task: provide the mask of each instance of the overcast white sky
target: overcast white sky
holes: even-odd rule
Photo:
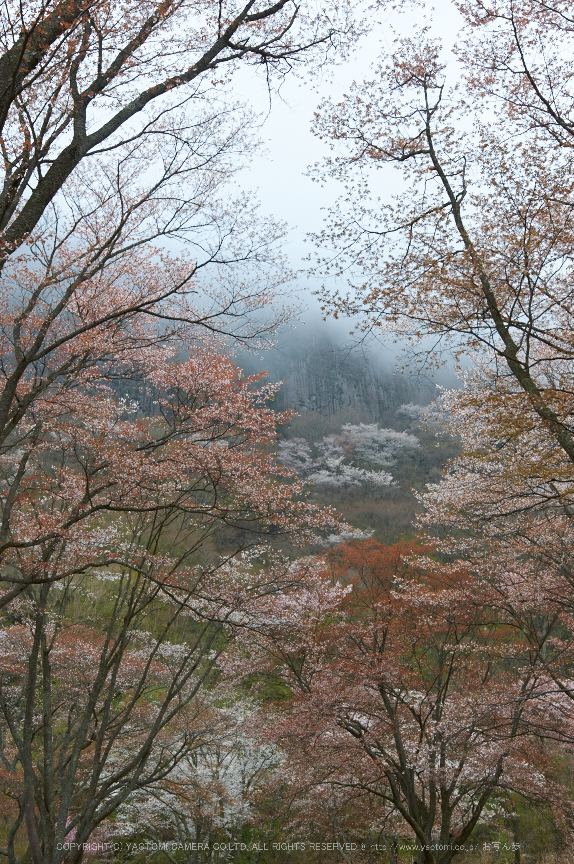
[[[445,60],[456,41],[460,18],[450,0],[439,0],[434,3],[423,4],[405,13],[393,11],[379,13],[380,20],[368,35],[360,41],[348,62],[330,69],[323,80],[312,88],[311,82],[288,75],[279,94],[272,97],[270,110],[269,94],[263,80],[258,78],[249,70],[242,72],[237,83],[238,97],[250,104],[264,121],[259,132],[267,150],[254,160],[249,171],[242,175],[242,184],[256,192],[261,202],[263,211],[289,224],[290,230],[285,249],[294,269],[303,270],[306,265],[304,259],[312,247],[305,241],[306,233],[320,230],[322,223],[322,209],[333,204],[343,188],[337,183],[330,180],[323,189],[306,175],[309,165],[322,160],[329,152],[327,145],[314,137],[311,132],[313,114],[322,98],[329,96],[337,101],[343,98],[353,80],[370,78],[372,67],[382,54],[390,51],[395,36],[408,34],[415,25],[422,26],[426,17],[431,27],[431,34],[442,39],[445,46]],[[311,295],[312,281],[302,273],[298,283],[303,301],[310,309],[302,316],[317,326],[320,320],[317,303]],[[347,321],[339,325],[342,336],[348,334],[351,327]],[[393,191],[392,180],[385,179],[390,195]]]
[[[333,204],[342,188],[333,180],[323,189],[306,176],[307,166],[323,159],[329,152],[326,144],[317,140],[310,132],[313,114],[322,98],[328,95],[335,100],[342,99],[352,81],[370,77],[371,69],[383,52],[388,52],[396,35],[408,33],[414,24],[421,25],[425,15],[432,24],[432,35],[441,37],[447,49],[455,43],[460,18],[450,0],[441,0],[402,14],[395,11],[380,14],[380,21],[367,36],[360,41],[348,62],[332,68],[316,89],[311,87],[310,82],[288,75],[278,97],[274,94],[269,112],[269,96],[264,81],[249,71],[243,72],[239,81],[240,97],[249,103],[264,120],[260,135],[268,150],[252,162],[251,170],[245,174],[245,185],[257,191],[264,210],[291,225],[290,253],[294,266],[304,255],[303,238],[307,232],[320,229],[322,220],[321,208]]]

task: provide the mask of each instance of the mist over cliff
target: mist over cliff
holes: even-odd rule
[[[395,358],[390,351],[383,353],[383,348],[375,343],[368,345],[350,345],[348,335],[344,336],[334,327],[320,321],[306,326],[299,326],[282,334],[275,348],[263,354],[244,352],[237,360],[246,373],[254,373],[266,369],[270,380],[283,382],[274,402],[278,410],[292,409],[303,415],[313,411],[325,418],[341,414],[347,419],[365,422],[387,422],[400,406],[406,403],[427,404],[437,396],[437,384],[431,377],[395,366]]]

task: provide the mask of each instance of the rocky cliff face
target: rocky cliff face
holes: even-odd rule
[[[275,402],[278,409],[294,409],[299,413],[316,412],[326,417],[341,413],[351,413],[365,422],[378,421],[403,404],[412,402],[426,404],[436,396],[436,385],[426,379],[385,367],[373,354],[357,349],[342,349],[328,331],[299,328],[282,339],[279,347],[261,356],[246,354],[240,356],[239,363],[249,374],[266,368],[270,381],[284,381]]]

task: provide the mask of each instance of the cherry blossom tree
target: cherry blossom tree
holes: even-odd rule
[[[536,1],[530,2],[500,2],[488,5],[477,0],[459,4],[460,10],[477,35],[469,44],[475,90],[495,101],[502,116],[509,115],[528,133],[535,132],[539,146],[570,146],[574,130],[572,115],[572,103],[573,95],[568,67],[571,42],[574,31],[574,21],[569,4],[564,0],[548,3]]]
[[[114,562],[131,565],[142,554],[154,554],[163,531],[170,529],[177,544],[179,530],[187,540],[182,559],[191,558],[219,525],[236,524],[263,530],[266,523],[274,531],[303,529],[304,524],[333,524],[333,518],[300,500],[301,486],[261,448],[273,440],[278,416],[264,405],[274,388],[253,389],[254,379],[242,379],[231,361],[215,352],[197,346],[186,362],[170,356],[165,347],[153,346],[150,351],[137,352],[140,368],[147,364],[146,380],[155,387],[157,416],[150,418],[138,414],[137,406],[119,400],[92,380],[95,388],[89,393],[90,375],[85,376],[86,390],[78,389],[78,382],[35,399],[33,412],[20,425],[19,449],[7,446],[3,461],[4,482],[3,605],[11,602],[30,585],[39,585]],[[142,520],[142,540],[138,548],[121,540],[125,519]]]
[[[573,694],[570,669],[573,633],[571,547],[572,542],[571,487],[569,466],[549,431],[544,437],[531,416],[521,411],[521,399],[516,400],[513,413],[508,411],[513,396],[509,393],[498,394],[502,383],[475,374],[467,377],[464,390],[444,394],[441,401],[449,416],[448,426],[462,443],[462,454],[451,462],[443,479],[420,497],[426,507],[419,517],[421,527],[434,538],[443,554],[471,569],[485,592],[485,601],[500,614],[528,645],[532,663],[538,666],[546,679],[544,686],[556,701],[556,709],[568,717],[573,709],[567,705]],[[501,410],[501,399],[506,410]]]
[[[330,557],[332,569],[317,573],[315,593],[299,604],[298,633],[268,632],[265,645],[273,669],[280,668],[295,694],[292,703],[282,711],[267,737],[280,742],[289,754],[282,778],[318,796],[316,807],[321,809],[334,790],[340,802],[331,801],[327,809],[341,814],[352,799],[373,832],[410,837],[419,862],[448,862],[471,844],[474,827],[490,818],[512,792],[553,804],[556,814],[568,809],[559,803],[565,794],[551,777],[552,758],[542,739],[545,734],[568,745],[568,725],[558,711],[551,715],[542,703],[549,698],[542,674],[509,628],[480,594],[480,583],[459,567],[455,573],[420,555],[423,550],[405,544],[387,549],[371,541],[349,547],[339,546]]]
[[[478,361],[462,392],[446,394],[442,401],[463,453],[448,466],[444,479],[422,497],[428,510],[421,518],[449,564],[451,575],[466,571],[481,610],[506,628],[515,666],[529,695],[519,716],[533,743],[550,736],[568,743],[571,723],[571,569],[573,428],[572,423],[572,125],[571,12],[567,3],[505,2],[491,4],[470,0],[457,5],[466,22],[450,62],[426,30],[396,41],[394,50],[382,59],[371,81],[357,83],[338,105],[327,100],[318,111],[316,130],[336,151],[323,170],[343,181],[347,191],[319,239],[329,247],[321,265],[350,284],[338,293],[322,292],[327,311],[360,316],[361,326],[419,339],[428,333]],[[390,201],[376,198],[378,186],[393,168],[401,175],[403,192]]]
[[[320,62],[330,53],[336,53],[352,30],[347,8],[302,8],[284,0],[271,6],[248,4],[241,8],[189,2],[101,4],[65,1],[36,4],[4,2],[0,63],[2,84],[0,118],[3,152],[3,189],[0,206],[3,326],[7,359],[0,413],[2,435],[11,431],[19,387],[32,378],[40,388],[80,371],[81,339],[94,327],[103,335],[107,328],[147,318],[154,323],[192,321],[219,332],[233,332],[246,338],[265,328],[260,313],[284,274],[275,277],[269,249],[278,235],[272,220],[257,226],[252,205],[244,200],[233,202],[224,185],[253,151],[248,114],[228,100],[224,86],[239,65],[251,62],[281,76],[300,58]],[[209,264],[217,265],[212,281],[199,284],[196,277]],[[62,348],[70,349],[74,359],[58,369]],[[253,328],[245,327],[245,317],[253,316]]]
[[[11,861],[80,862],[90,842],[101,840],[102,831],[115,838],[143,794],[166,814],[171,827],[183,836],[193,821],[201,830],[234,829],[241,811],[245,818],[247,788],[233,787],[241,773],[263,770],[247,743],[233,750],[229,719],[232,709],[223,710],[220,703],[234,699],[218,672],[223,653],[242,652],[243,632],[260,629],[268,619],[270,599],[283,590],[295,590],[299,576],[287,563],[264,569],[255,570],[249,557],[220,566],[182,565],[166,579],[167,555],[156,554],[139,568],[115,567],[41,586],[37,593],[18,603],[17,621],[1,630],[0,695],[4,810],[9,832],[3,854]],[[117,828],[109,821],[125,802]],[[153,819],[145,833],[153,832]]]
[[[314,444],[315,455],[310,444],[304,438],[292,438],[279,442],[278,453],[281,463],[291,468],[318,487],[335,488],[370,486],[376,490],[393,484],[392,475],[380,468],[392,466],[398,452],[406,448],[416,448],[420,446],[417,437],[405,432],[379,428],[378,424],[361,424],[343,424],[340,434],[326,436]]]
[[[198,344],[187,360],[171,355],[165,345],[137,351],[140,368],[154,388],[157,413],[149,418],[97,382],[44,393],[34,404],[35,427],[20,444],[22,453],[16,466],[5,459],[6,508],[15,504],[5,545],[3,657],[0,680],[4,767],[10,776],[9,793],[14,802],[14,816],[4,854],[16,862],[21,851],[23,825],[34,864],[81,860],[84,844],[97,827],[132,793],[164,780],[203,733],[201,689],[212,680],[214,664],[237,628],[258,627],[260,599],[296,578],[284,570],[233,562],[232,556],[262,534],[288,533],[295,542],[307,542],[320,529],[338,526],[335,516],[305,501],[302,485],[268,453],[278,422],[288,419],[266,407],[274,387],[257,387],[257,378],[244,379],[229,358]],[[228,524],[243,529],[237,546],[219,557],[209,538]],[[66,850],[64,840],[72,831],[76,847]]]
[[[265,747],[245,734],[244,725],[256,707],[235,697],[232,704],[212,711],[209,733],[202,742],[193,747],[166,780],[141,794],[132,795],[118,811],[113,830],[114,836],[145,838],[151,849],[160,848],[168,860],[176,862],[183,851],[185,860],[192,864],[211,861],[223,861],[229,858],[227,843],[248,845],[245,828],[252,831],[256,815],[254,805],[262,778],[276,766],[278,750],[270,746]]]
[[[569,462],[573,461],[571,356],[572,352],[572,148],[556,144],[570,142],[571,78],[566,41],[572,36],[565,4],[515,3],[485,4],[471,0],[461,5],[472,25],[459,41],[458,65],[442,59],[440,45],[423,32],[397,42],[394,52],[381,60],[373,80],[356,84],[339,105],[326,101],[318,112],[316,132],[336,150],[324,171],[342,181],[348,189],[319,240],[329,251],[323,254],[326,269],[350,281],[351,289],[322,295],[328,311],[359,316],[365,328],[386,328],[417,340],[429,333],[463,351],[474,350],[502,378],[544,435],[549,431]],[[404,191],[395,202],[375,199],[377,185],[393,167],[402,176]],[[550,32],[549,56],[540,49]]]
[[[347,5],[326,10],[295,6],[284,0],[271,6],[248,4],[240,9],[207,3],[78,3],[65,1],[36,4],[4,3],[0,46],[3,189],[0,198],[0,339],[1,343],[0,446],[5,472],[0,551],[1,574],[18,579],[13,550],[38,542],[32,536],[16,536],[14,518],[31,454],[59,435],[40,420],[48,409],[54,423],[66,423],[69,401],[91,400],[94,411],[107,384],[121,396],[146,390],[152,401],[157,385],[150,372],[151,356],[189,356],[201,340],[200,331],[242,341],[266,336],[286,314],[279,306],[272,322],[263,312],[289,275],[275,245],[282,230],[269,219],[259,224],[252,200],[230,192],[229,181],[254,151],[251,117],[227,92],[234,71],[250,61],[265,71],[270,86],[301,59],[320,64],[341,50],[354,33]]]
[[[351,28],[348,7],[296,6],[286,0],[274,4],[214,5],[210,2],[123,2],[116,4],[62,0],[23,4],[4,2],[0,64],[2,83],[0,117],[2,132],[5,180],[2,201],[3,257],[9,255],[25,241],[81,163],[88,160],[92,172],[103,154],[122,153],[117,165],[130,172],[134,159],[146,155],[150,142],[163,138],[166,175],[185,174],[193,151],[202,159],[200,139],[210,130],[184,113],[195,104],[211,101],[211,122],[217,123],[217,82],[228,77],[241,63],[263,64],[268,72],[286,70],[300,58],[322,60],[329,51],[338,49]],[[178,217],[177,208],[167,233],[184,231],[190,210]],[[97,175],[84,179],[94,192],[99,184]],[[161,173],[147,187],[162,187]],[[128,216],[129,206],[120,209]],[[87,216],[89,209],[77,215]]]
[[[271,85],[305,57],[319,65],[354,35],[348,6],[302,7],[283,0],[271,5],[171,2],[8,2],[2,5],[0,56],[0,117],[3,179],[0,197],[0,482],[0,562],[3,660],[0,675],[3,768],[12,819],[2,855],[41,863],[82,859],[82,844],[131,794],[164,780],[204,734],[204,687],[214,684],[214,664],[238,627],[253,626],[255,597],[278,588],[269,572],[258,581],[230,559],[262,534],[286,533],[303,543],[320,527],[334,528],[337,520],[307,502],[301,484],[269,454],[279,418],[265,406],[274,390],[240,376],[220,339],[253,340],[274,328],[262,312],[288,275],[274,245],[282,231],[270,220],[258,224],[252,200],[229,192],[231,178],[254,151],[251,119],[227,90],[234,71],[251,61]],[[218,557],[214,534],[230,525],[238,529],[239,541]],[[74,839],[74,849],[63,849],[66,836]]]

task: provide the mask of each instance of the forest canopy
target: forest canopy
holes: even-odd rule
[[[330,363],[331,349],[294,361],[285,391],[302,416],[297,418],[262,370],[243,371],[235,360],[238,349],[266,346],[291,314],[283,226],[259,214],[253,194],[239,192],[238,177],[257,147],[256,118],[237,99],[236,81],[247,66],[264,79],[272,103],[285,77],[299,74],[305,86],[390,14],[391,4],[262,2],[53,0],[20,3],[4,0],[0,48],[0,134],[3,177],[0,201],[0,855],[11,864],[79,864],[83,861],[262,864],[345,861],[351,864],[536,861],[549,851],[566,861],[573,835],[574,643],[572,546],[574,494],[573,266],[574,20],[567,0],[465,0],[455,5],[462,27],[452,58],[416,19],[425,4],[406,5],[410,32],[385,49],[370,78],[319,104],[313,130],[332,152],[314,176],[343,184],[343,195],[315,235],[324,314],[352,318],[354,330],[408,341],[425,365],[447,347],[466,363],[459,390],[401,384],[361,363]],[[384,192],[389,172],[399,173],[402,194]]]

